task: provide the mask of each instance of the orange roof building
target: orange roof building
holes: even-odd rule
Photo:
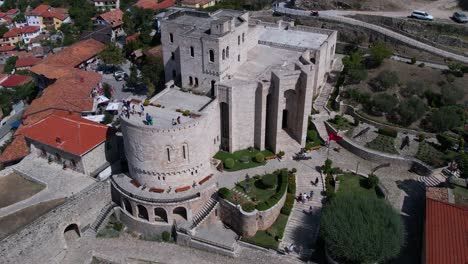
[[[19,75],[9,75],[5,80],[0,82],[0,86],[2,87],[9,88],[20,86],[26,84],[31,81],[32,81],[32,77],[31,76]]]
[[[463,264],[468,263],[468,207],[435,200],[428,198],[426,200],[426,213],[425,236],[425,264]]]
[[[113,29],[119,27],[123,25],[123,17],[124,13],[119,9],[114,9],[116,10],[109,11],[98,16],[97,20],[102,22],[101,23],[101,24],[110,25]]]
[[[19,58],[15,63],[15,68],[18,70],[23,70],[28,69],[33,66],[39,63],[39,62],[43,60],[40,58],[29,56],[31,57]]]
[[[71,19],[68,13],[68,10],[64,8],[55,8],[48,5],[41,4],[31,11],[25,14],[28,25],[33,26],[39,26],[42,28],[47,28],[51,29],[52,28],[58,30],[63,23],[70,23]]]
[[[161,1],[157,0],[140,0],[134,5],[137,7],[143,8],[146,9],[159,10],[168,8],[174,5],[175,5],[176,0],[165,0]]]

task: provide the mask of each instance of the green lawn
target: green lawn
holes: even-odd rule
[[[279,243],[275,237],[282,238],[284,233],[284,230],[287,224],[288,216],[283,214],[280,214],[273,225],[265,231],[258,231],[254,236],[250,237],[242,237],[242,241],[248,242],[262,247],[277,250]]]
[[[273,195],[276,193],[276,188],[272,189],[264,189],[260,188],[261,180],[261,179],[256,180],[252,178],[250,180],[250,185],[249,192],[246,192],[246,182],[245,180],[239,183],[234,188],[241,192],[247,194],[251,199],[257,203],[259,203],[267,200]]]
[[[398,152],[395,147],[395,138],[384,135],[379,134],[375,139],[370,142],[368,142],[365,146],[371,149],[392,154],[398,154]]]
[[[340,182],[339,187],[337,194],[337,195],[348,194],[346,193],[351,193],[355,194],[359,196],[375,196],[381,198],[383,198],[383,196],[377,188],[375,189],[369,189],[365,187],[365,178],[351,173],[347,173],[338,177]]]
[[[247,148],[246,150],[242,150],[231,153],[223,151],[219,151],[213,158],[218,159],[224,163],[226,159],[231,158],[235,161],[235,165],[232,169],[228,169],[225,167],[225,171],[236,171],[265,165],[267,161],[260,163],[255,162],[255,155],[258,153],[262,153],[265,157],[275,155],[272,152],[267,150],[261,151],[254,149],[250,152]],[[240,161],[243,157],[248,162],[244,162],[246,163]]]
[[[345,118],[339,115],[338,115],[333,119],[327,121],[336,129],[340,131],[348,130],[349,129],[353,128],[353,125]]]
[[[463,205],[468,206],[468,188],[466,188],[458,186],[454,186],[452,189],[455,199],[455,203]]]
[[[438,167],[442,165],[443,165],[443,153],[438,150],[433,146],[427,142],[423,142],[419,144],[417,153],[415,157],[429,165]]]

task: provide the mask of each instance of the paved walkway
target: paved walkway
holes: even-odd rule
[[[0,209],[0,217],[2,217],[42,202],[68,197],[79,192],[96,181],[91,178],[70,170],[63,170],[62,167],[54,163],[50,164],[44,159],[38,159],[32,154],[25,158],[18,164],[9,168],[17,170],[21,176],[25,175],[47,186],[42,191],[26,199],[11,205]]]
[[[285,230],[283,239],[278,248],[283,249],[291,244],[296,245],[297,252],[293,253],[289,255],[297,256],[302,259],[308,259],[312,254],[312,249],[315,248],[315,242],[317,239],[319,231],[320,219],[321,211],[324,200],[324,196],[322,195],[323,187],[323,181],[320,174],[317,170],[309,170],[308,173],[301,172],[296,174],[296,196],[303,193],[311,194],[311,199],[304,203],[296,201],[290,216]],[[318,183],[315,187],[311,182],[315,182],[316,177],[319,179]]]

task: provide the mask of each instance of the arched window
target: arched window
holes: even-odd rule
[[[175,219],[179,218],[179,219],[181,218],[187,220],[187,212],[186,208],[182,207],[178,207],[173,210],[173,215]]]
[[[226,57],[229,58],[229,45],[226,49]]]
[[[240,63],[240,53],[238,56],[238,60]]]
[[[190,56],[193,57],[194,57],[194,48],[192,45],[190,48]]]
[[[133,215],[133,211],[130,203],[127,199],[123,198],[123,205],[126,211],[131,215]]]
[[[245,33],[242,33],[242,41],[244,44],[245,38]]]
[[[222,60],[225,60],[226,55],[226,51],[224,48],[222,51]]]
[[[240,45],[240,36],[238,36],[238,45]]]
[[[145,207],[141,205],[137,205],[138,213],[138,217],[147,221],[149,221],[148,213],[146,208]]]
[[[195,87],[198,87],[199,84],[198,79],[199,78],[195,77]]]
[[[214,50],[209,50],[209,60],[210,62],[214,62]]]
[[[182,155],[183,153],[183,158],[186,159],[187,159],[188,155],[187,151],[188,152],[187,146],[185,143],[182,147],[183,152]]]
[[[193,84],[193,80],[192,76],[189,76],[189,85],[192,86]]]
[[[168,220],[167,218],[167,214],[165,210],[166,209],[161,208],[155,208],[154,211],[155,217],[155,221],[162,222],[166,222],[167,224]]]
[[[171,159],[170,148],[168,147],[166,147],[167,161],[169,161],[170,163]]]
[[[170,38],[170,42],[173,43],[174,41],[173,34],[171,33],[169,34]]]

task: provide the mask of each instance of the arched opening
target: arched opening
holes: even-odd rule
[[[240,45],[240,36],[238,36],[238,45]]]
[[[245,38],[245,33],[242,33],[242,41],[244,44]]]
[[[171,60],[173,60],[174,62],[175,58],[175,52],[171,52]]]
[[[214,50],[209,50],[209,60],[210,62],[214,62]]]
[[[160,208],[155,208],[154,211],[155,217],[155,221],[160,222],[168,222],[167,214],[165,210],[166,209]]]
[[[229,107],[227,103],[222,102],[221,104],[220,102],[221,122],[221,148],[224,150],[229,151]]]
[[[174,41],[173,34],[171,33],[169,34],[170,38],[170,42],[173,43]]]
[[[240,53],[238,56],[238,60],[240,63]]]
[[[123,198],[123,206],[126,211],[131,215],[133,215],[133,211],[130,203],[127,199]]]
[[[273,145],[272,134],[273,125],[272,127],[273,121],[272,122],[273,117],[272,104],[273,103],[272,96],[271,94],[268,94],[266,100],[266,111],[265,130],[265,148],[270,149],[272,149]]]
[[[194,57],[194,48],[192,45],[190,48],[190,56],[193,57]]]
[[[198,79],[199,78],[195,77],[195,87],[198,87],[199,84]]]
[[[295,125],[296,111],[297,106],[296,105],[296,94],[295,90],[288,90],[284,93],[285,101],[285,107],[283,111],[282,124],[282,128],[289,132],[293,132],[294,134],[295,128],[294,130]]]
[[[224,48],[222,51],[222,60],[225,60],[226,55],[226,51]]]
[[[79,228],[77,224],[71,224],[67,226],[64,231],[64,236],[66,243],[70,242],[75,241],[81,237]]]
[[[282,128],[285,129],[288,127],[288,110],[286,109],[284,109],[282,115]]]
[[[149,221],[149,219],[147,210],[144,206],[140,205],[137,206],[138,212],[138,217],[147,221]]]
[[[189,76],[189,85],[192,86],[193,84],[193,80],[192,76]]]
[[[181,218],[185,220],[187,220],[187,210],[183,207],[178,207],[173,210],[173,213],[174,217],[177,221],[177,218]]]
[[[229,58],[229,45],[226,49],[226,57]]]

